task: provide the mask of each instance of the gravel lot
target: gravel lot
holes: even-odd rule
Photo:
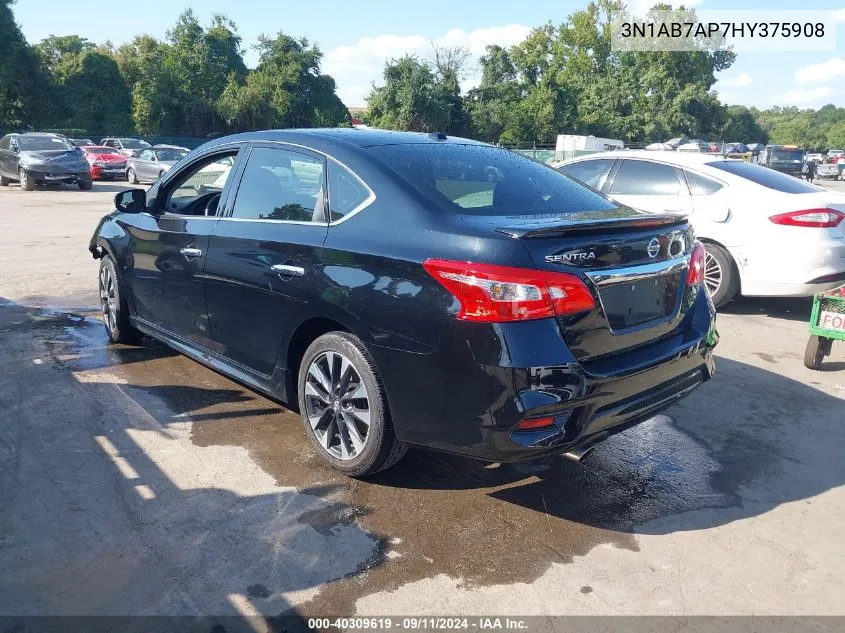
[[[664,415],[606,441],[579,465],[557,457],[500,467],[414,450],[401,465],[366,483],[342,478],[322,466],[309,447],[296,414],[151,341],[137,347],[109,346],[95,310],[96,264],[85,246],[120,185],[96,183],[91,193],[70,188],[23,193],[16,186],[0,189],[0,565],[0,614],[261,614],[339,615],[408,614],[845,614],[845,460],[845,344],[837,343],[822,372],[803,368],[809,301],[735,301],[720,314],[717,376]]]

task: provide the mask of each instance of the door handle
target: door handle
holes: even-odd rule
[[[271,266],[271,270],[281,275],[296,276],[304,276],[306,270],[302,267],[285,264],[277,264]]]
[[[180,248],[180,252],[186,259],[190,259],[194,258],[203,256],[203,252],[201,249],[192,247]]]

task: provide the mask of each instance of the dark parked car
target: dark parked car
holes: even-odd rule
[[[756,163],[801,179],[805,153],[803,149],[794,146],[774,145],[767,145],[759,154]]]
[[[71,143],[75,146],[79,147],[90,146],[95,146],[95,144],[92,140],[88,139],[69,139]]]
[[[666,408],[712,377],[715,311],[702,282],[704,253],[683,216],[646,214],[622,206],[548,167],[503,149],[442,135],[351,129],[251,132],[214,140],[195,150],[148,190],[134,189],[116,195],[116,210],[102,219],[89,246],[100,263],[99,290],[107,333],[114,342],[136,341],[143,332],[271,397],[299,407],[308,437],[326,462],[350,476],[364,476],[394,464],[412,444],[493,461],[520,460],[559,451],[579,460],[595,443]]]
[[[82,150],[74,146],[62,135],[46,133],[27,133],[23,134],[9,134],[0,139],[0,185],[5,186],[12,181],[19,181],[22,190],[32,191],[37,184],[47,184],[76,183],[80,189],[87,190],[92,189],[92,180],[89,170],[89,165]]]

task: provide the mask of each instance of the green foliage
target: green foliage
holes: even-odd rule
[[[0,0],[0,131],[8,131],[38,125],[44,119],[45,89],[47,82],[36,53],[27,43],[14,19],[12,10],[13,0]]]
[[[805,109],[801,110],[795,107],[776,107],[756,114],[760,124],[768,133],[773,143],[798,145],[804,148],[814,150],[841,149],[845,144],[845,109],[829,104],[818,110]]]
[[[202,25],[190,9],[184,11],[162,41],[146,34],[116,48],[109,41],[100,46],[76,35],[50,36],[35,46],[28,46],[15,22],[11,8],[13,0],[0,0],[0,129],[42,126],[83,129],[91,133],[133,133],[188,137],[206,137],[256,128],[330,126],[349,124],[349,112],[337,96],[334,79],[320,73],[321,51],[304,39],[294,39],[281,33],[276,38],[260,37],[257,47],[261,56],[257,69],[250,71],[245,67],[240,37],[232,20],[215,13],[207,26]]]
[[[757,117],[759,113],[744,106],[733,105],[727,107],[725,121],[719,133],[719,138],[727,142],[735,141],[749,143],[758,142],[767,143],[769,134],[760,124]]]
[[[275,38],[261,37],[257,46],[260,55],[258,67],[241,82],[235,73],[229,75],[227,83],[216,105],[221,116],[231,130],[238,131],[262,128],[306,127],[348,125],[350,118],[346,108],[335,93],[335,81],[329,76],[320,74],[321,51],[304,38],[295,39],[280,32]]]
[[[448,131],[451,123],[452,104],[449,98],[449,90],[437,78],[432,64],[418,59],[412,55],[386,63],[384,74],[385,86],[373,89],[367,99],[368,103],[367,119],[376,127],[401,130],[434,131]]]
[[[552,143],[558,133],[586,134],[646,142],[682,135],[718,140],[796,144],[811,149],[845,148],[845,108],[828,105],[817,111],[776,107],[765,111],[721,103],[713,89],[717,73],[730,67],[736,55],[708,46],[685,52],[624,52],[610,50],[610,13],[625,7],[620,0],[594,0],[558,25],[550,23],[534,28],[525,40],[507,49],[492,45],[480,59],[481,78],[478,86],[464,94],[461,89],[468,53],[462,49],[434,48],[432,60],[404,57],[385,64],[383,86],[372,88],[366,113],[359,114],[369,125],[394,129],[437,131],[508,143]],[[184,11],[162,41],[146,34],[116,48],[108,42],[99,46],[77,35],[50,36],[34,46],[28,45],[13,17],[14,0],[0,0],[0,131],[45,127],[104,133],[205,137],[252,129],[349,125],[350,114],[337,96],[334,79],[320,72],[322,53],[316,44],[281,33],[258,40],[259,64],[248,70],[243,61],[242,41],[232,20],[217,13],[203,26],[191,10]]]

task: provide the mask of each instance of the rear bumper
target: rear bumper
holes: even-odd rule
[[[613,358],[579,364],[561,337],[557,322],[551,319],[491,326],[458,323],[454,338],[431,355],[410,354],[382,348],[372,350],[378,366],[391,366],[391,374],[383,376],[397,436],[409,443],[490,461],[505,462],[534,458],[545,454],[581,449],[651,417],[691,392],[715,373],[712,350],[717,341],[711,306],[702,296],[684,330],[651,345]],[[519,431],[516,426],[522,419],[554,416],[554,426],[535,431]]]
[[[804,243],[780,244],[768,244],[757,247],[737,247],[729,249],[740,270],[741,284],[741,293],[745,296],[778,297],[809,297],[818,292],[831,289],[842,284],[841,275],[845,274],[845,237]],[[784,253],[791,254],[785,258]]]

